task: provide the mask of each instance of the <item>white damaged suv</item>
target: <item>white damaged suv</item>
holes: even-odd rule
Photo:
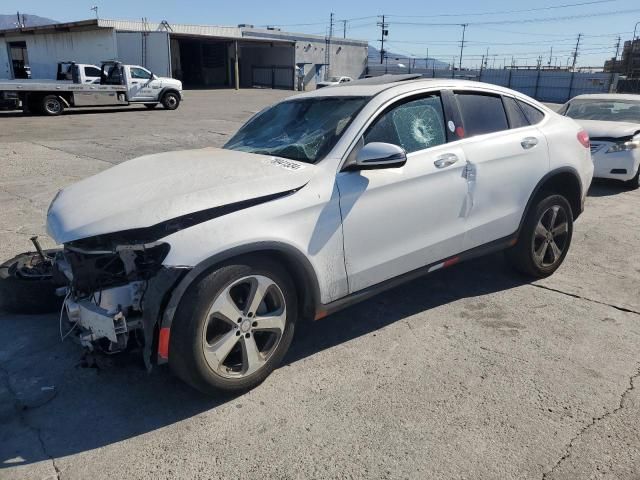
[[[573,221],[581,214],[593,171],[588,135],[572,120],[559,115],[521,93],[483,83],[437,79],[378,84],[352,84],[291,97],[255,115],[223,147],[151,155],[131,160],[59,191],[47,212],[48,233],[63,249],[42,254],[51,271],[34,256],[8,268],[18,276],[49,274],[60,287],[73,335],[87,348],[114,352],[125,349],[134,337],[143,344],[146,365],[167,363],[182,380],[205,392],[249,389],[264,380],[283,358],[292,340],[296,321],[320,318],[408,279],[493,251],[504,250],[517,270],[535,277],[549,276],[560,266],[571,244]]]

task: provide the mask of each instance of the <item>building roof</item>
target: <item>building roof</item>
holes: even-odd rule
[[[10,29],[0,30],[0,36],[25,33],[46,33],[65,32],[79,30],[109,28],[119,31],[146,32],[152,32],[165,31],[174,35],[203,36],[230,39],[239,39],[278,43],[291,43],[297,41],[325,41],[325,37],[316,35],[294,33],[277,30],[243,27],[170,23],[166,21],[156,22],[137,20],[90,19],[79,21]],[[367,46],[367,41],[331,37],[332,44],[344,45]]]

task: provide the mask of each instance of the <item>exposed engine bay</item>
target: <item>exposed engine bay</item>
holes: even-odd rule
[[[67,243],[53,259],[52,274],[55,283],[65,286],[58,289],[58,295],[64,295],[63,311],[67,313],[67,333],[61,334],[63,338],[72,337],[88,350],[111,354],[121,352],[131,347],[140,347],[145,350],[145,363],[149,369],[154,362],[154,343],[157,351],[157,336],[159,314],[170,290],[188,269],[163,267],[162,262],[170,250],[168,243],[156,242],[141,244],[115,243],[119,239],[112,236],[100,236]]]

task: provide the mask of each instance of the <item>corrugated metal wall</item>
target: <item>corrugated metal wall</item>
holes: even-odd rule
[[[59,32],[48,34],[21,34],[5,37],[4,41],[0,41],[0,78],[10,78],[4,67],[7,53],[6,43],[13,41],[25,41],[27,46],[27,55],[33,78],[50,79],[56,79],[57,62],[64,61],[75,61],[79,63],[97,64],[101,61],[116,58],[116,48],[115,33],[110,29],[97,30],[66,32]]]
[[[126,64],[139,65],[144,67],[150,70],[158,76],[171,77],[169,41],[169,34],[165,32],[116,32],[118,60]]]
[[[428,78],[452,78],[452,73],[456,78],[480,81],[510,88],[535,98],[540,101],[562,103],[577,95],[593,93],[606,93],[614,90],[619,76],[608,73],[583,73],[562,71],[532,70],[467,70],[463,71],[412,69],[393,66],[386,67],[382,65],[369,65],[367,71],[369,75],[377,76],[385,73],[394,74],[419,73]]]

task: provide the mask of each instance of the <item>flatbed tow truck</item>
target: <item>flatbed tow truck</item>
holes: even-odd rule
[[[99,79],[87,78],[85,67],[96,67],[66,62],[58,64],[58,80],[0,80],[0,103],[21,105],[24,112],[37,113],[52,116],[59,115],[67,108],[75,108],[103,106],[127,106],[133,104],[142,104],[151,109],[160,104],[167,110],[176,110],[182,99],[182,84],[179,80],[157,76],[144,67],[124,64],[114,61],[102,62]],[[71,73],[71,81],[60,78],[69,78],[61,75],[63,66],[67,66],[64,71]]]

